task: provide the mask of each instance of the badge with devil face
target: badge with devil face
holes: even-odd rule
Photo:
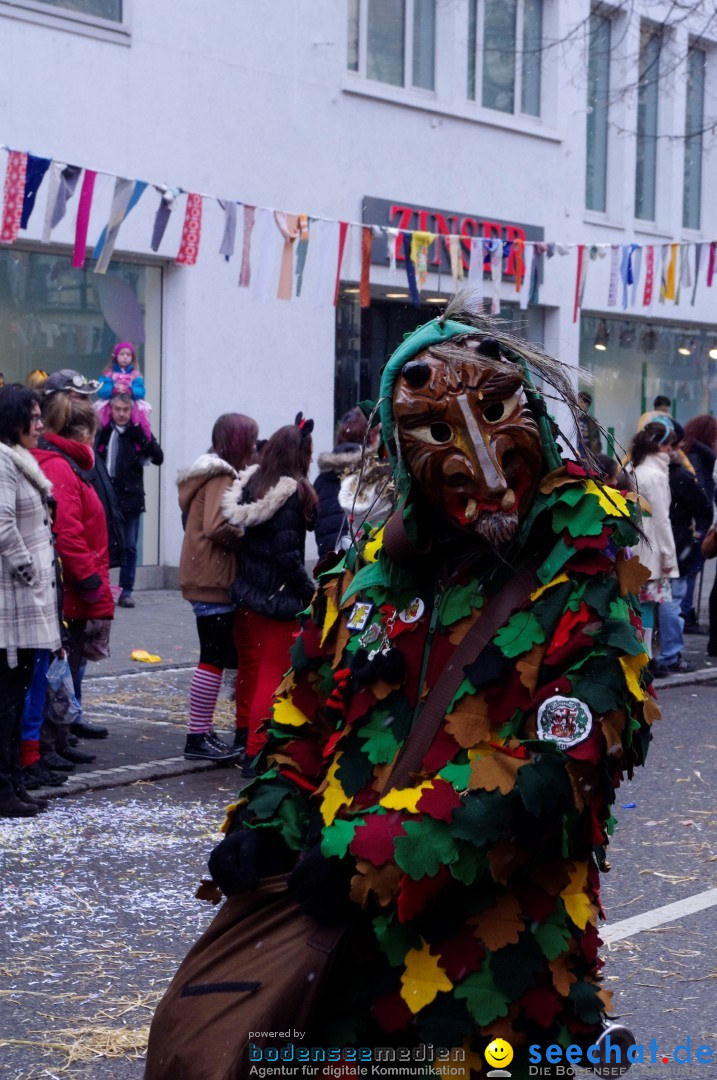
[[[593,720],[588,705],[576,698],[557,695],[545,700],[538,709],[536,721],[537,736],[540,740],[554,742],[563,752],[586,740],[592,729]]]

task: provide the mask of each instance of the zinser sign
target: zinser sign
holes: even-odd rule
[[[518,239],[543,240],[545,231],[539,226],[514,223],[463,212],[441,210],[366,196],[363,200],[363,222],[408,230],[435,233],[437,238],[429,250],[429,268],[450,273],[450,262],[448,240],[449,235],[458,235],[461,239],[464,269],[468,270],[471,239],[475,237],[490,239],[498,238],[511,243]],[[372,246],[372,263],[388,266],[389,260],[384,239],[374,239]],[[503,276],[514,276],[514,257],[511,249]],[[396,240],[396,258],[399,263],[404,261],[401,235]],[[489,263],[485,262],[485,269],[489,270]]]

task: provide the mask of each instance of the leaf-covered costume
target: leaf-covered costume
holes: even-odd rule
[[[470,666],[412,786],[380,796],[388,770],[408,735],[417,702],[435,682],[453,651],[512,568],[481,569],[480,559],[443,581],[428,560],[411,571],[393,564],[382,547],[382,531],[368,535],[358,569],[355,552],[324,576],[293,652],[293,667],[278,692],[260,776],[229,815],[252,827],[278,830],[291,850],[303,851],[316,809],[321,810],[321,853],[343,859],[352,868],[351,895],[372,925],[364,986],[355,968],[339,971],[348,1025],[339,1032],[344,1040],[391,1032],[402,1046],[413,1040],[453,1047],[473,1036],[506,1038],[511,1044],[589,1041],[610,1002],[600,985],[598,950],[599,872],[612,823],[609,811],[622,775],[643,762],[657,708],[650,693],[635,593],[645,573],[625,547],[635,541],[636,504],[615,490],[598,487],[579,467],[570,464],[546,476],[519,536],[520,563],[536,565],[540,584],[525,605],[500,628],[476,664]],[[556,716],[551,700],[583,703],[583,736],[560,746],[536,728],[538,713]],[[402,657],[395,681],[373,680],[367,653],[387,643]]]

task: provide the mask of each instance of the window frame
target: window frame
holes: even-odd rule
[[[512,111],[502,110],[485,104],[483,82],[485,43],[485,16],[486,0],[467,0],[467,13],[469,28],[472,21],[471,8],[475,7],[475,37],[471,42],[469,29],[467,44],[466,61],[465,99],[468,105],[495,114],[538,123],[542,121],[544,114],[544,68],[542,55],[540,63],[538,112],[523,111],[524,44],[525,38],[525,0],[517,0],[516,7],[513,91],[513,107]],[[541,50],[545,39],[545,0],[541,0]],[[468,77],[472,51],[473,93],[471,97]]]
[[[702,229],[704,181],[704,164],[705,150],[704,143],[705,103],[707,92],[709,49],[699,41],[690,40],[688,44],[687,64],[688,68],[685,84],[685,134],[683,150],[682,186],[682,229],[698,232]],[[690,100],[689,96],[690,78],[689,64],[692,58],[699,53],[702,57],[700,120],[698,134],[689,135],[688,130]],[[686,199],[688,188],[688,155],[693,145],[698,145],[699,166],[696,175],[696,208],[697,224],[691,224],[688,220],[688,207]]]
[[[127,46],[131,45],[131,12],[132,0],[122,0],[122,21],[118,22],[64,8],[38,0],[0,0],[0,16],[115,43]]]
[[[589,203],[589,181],[588,164],[590,153],[590,117],[595,111],[594,101],[590,97],[591,80],[590,71],[590,56],[588,57],[586,107],[592,110],[586,116],[586,130],[585,145],[586,149],[585,170],[585,191],[584,206],[587,213],[592,214],[607,215],[609,206],[610,153],[611,149],[610,130],[610,93],[612,82],[612,46],[614,27],[614,20],[611,15],[599,9],[591,10],[588,38],[588,49],[592,50],[593,32],[593,20],[598,20],[607,25],[608,40],[607,59],[607,89],[604,110],[605,117],[604,134],[596,129],[593,133],[596,137],[593,155],[593,167],[595,163],[598,140],[603,144],[604,156],[604,168],[600,184],[596,184],[593,171],[592,198],[594,203],[596,188],[603,188],[603,204],[600,208]]]
[[[639,31],[637,65],[638,63],[637,105],[635,129],[635,168],[633,213],[636,222],[655,226],[658,220],[659,208],[659,192],[658,181],[660,169],[659,139],[664,105],[661,108],[660,79],[660,72],[665,56],[665,38],[659,26],[643,18],[640,23]],[[642,78],[641,73],[643,62],[643,39],[648,47],[655,39],[658,44],[657,74],[654,80],[655,92],[655,106],[654,135],[647,133],[640,135],[640,103]],[[652,216],[645,216],[638,214],[638,156],[641,138],[648,145],[651,138],[654,144],[654,167],[651,180],[652,191]],[[643,186],[642,199],[644,203],[645,185],[643,176]],[[653,83],[651,79],[645,86],[648,90]],[[646,107],[650,108],[650,103],[646,101]]]
[[[368,0],[359,0],[358,23],[358,61],[356,69],[347,67],[347,74],[355,78],[360,78],[373,86],[389,88],[394,91],[405,92],[435,99],[436,95],[436,84],[438,25],[439,21],[437,16],[434,21],[433,63],[433,88],[429,89],[414,85],[413,80],[414,36],[414,14],[415,0],[404,0],[405,6],[403,53],[403,83],[394,83],[373,78],[367,74],[368,60]]]

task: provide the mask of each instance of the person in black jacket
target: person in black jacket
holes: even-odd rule
[[[280,428],[264,445],[259,464],[244,469],[222,498],[226,521],[245,532],[238,551],[238,575],[229,593],[237,606],[233,632],[239,661],[236,694],[237,727],[248,726],[247,761],[252,761],[265,741],[259,725],[269,714],[273,694],[290,664],[289,650],[298,627],[297,615],[309,604],[315,585],[305,568],[305,541],[307,529],[314,529],[317,496],[307,477],[312,455],[313,420],[303,420],[300,413],[296,423]]]
[[[339,548],[342,536],[349,534],[348,517],[338,501],[342,475],[346,470],[358,467],[361,461],[364,440],[367,428],[367,421],[358,405],[343,416],[337,426],[333,452],[322,452],[318,458],[319,473],[314,482],[314,486],[318,498],[316,528],[316,543],[320,558]]]
[[[707,414],[701,414],[689,420],[684,427],[683,449],[695,471],[696,478],[712,505],[715,500],[714,470],[717,452],[717,418]],[[687,576],[687,591],[682,603],[681,610],[685,623],[685,632],[695,634],[705,634],[699,622],[699,614],[694,607],[694,595],[696,580],[704,562],[700,557]]]
[[[675,430],[670,454],[669,475],[671,501],[669,511],[680,577],[671,580],[672,601],[659,605],[660,651],[654,662],[654,673],[658,676],[693,671],[694,666],[682,658],[683,640],[683,619],[680,612],[681,605],[687,590],[689,577],[702,563],[701,542],[712,520],[712,507],[709,499],[695,477],[684,465],[678,450],[684,433],[680,425],[673,421]]]
[[[120,606],[130,608],[135,606],[132,596],[136,572],[138,534],[141,514],[145,512],[144,467],[148,462],[160,466],[164,458],[163,451],[153,435],[149,438],[140,426],[131,422],[132,400],[128,394],[117,394],[111,401],[111,422],[98,433],[96,444],[97,455],[105,462],[123,518],[124,557],[120,570],[119,583],[122,591],[118,601]]]

